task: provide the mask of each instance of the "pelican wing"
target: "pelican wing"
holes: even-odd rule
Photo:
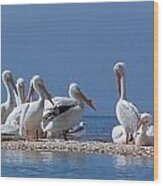
[[[77,103],[78,102],[74,99],[66,97],[56,97],[52,99],[52,100],[54,104],[54,106],[52,106],[50,102],[47,100],[45,100],[45,103],[44,110],[48,110],[53,108],[56,107],[63,106],[67,106],[76,105]]]
[[[24,103],[24,108],[22,110],[20,117],[20,121],[19,134],[21,136],[23,136],[23,132],[26,127],[24,123],[25,117],[30,106],[30,103],[26,103],[25,105]]]
[[[154,136],[154,127],[155,126],[151,125],[147,128],[146,135],[149,136]]]
[[[117,126],[115,126],[112,131],[112,139],[114,140],[120,138],[125,132],[124,128],[122,127],[124,126],[119,125]]]
[[[57,117],[58,116],[66,112],[70,109],[76,105],[56,105],[56,106],[49,110],[49,112],[45,114],[43,118],[44,120],[45,122],[45,120],[49,122],[50,121]]]
[[[78,125],[68,131],[68,133],[76,133],[81,131],[85,129],[85,127],[83,126]]]
[[[139,114],[137,108],[131,103],[125,100],[120,100],[117,105],[117,116],[120,123],[121,124],[126,127],[131,131],[129,132],[134,132],[137,128],[138,123],[139,119]]]
[[[73,107],[77,105],[77,101],[74,99],[66,97],[56,97],[52,99],[53,102],[55,106],[49,105],[49,102],[48,104],[47,99],[45,103],[45,108],[46,114],[44,115],[44,119],[49,121],[52,120],[58,116],[66,112]]]
[[[8,125],[2,125],[1,128],[1,134],[14,134],[12,135],[18,134],[19,127],[16,121],[13,121],[12,124]]]

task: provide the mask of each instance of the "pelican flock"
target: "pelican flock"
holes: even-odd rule
[[[7,92],[7,98],[6,102],[1,104],[1,135],[14,135],[26,140],[44,138],[50,138],[63,136],[66,141],[68,136],[75,137],[80,137],[85,134],[86,128],[86,124],[82,120],[86,106],[88,106],[96,111],[96,108],[91,99],[87,97],[81,88],[77,83],[70,83],[68,90],[68,97],[61,97],[51,96],[42,78],[38,75],[34,75],[31,79],[27,97],[26,94],[25,81],[22,77],[17,79],[16,85],[11,72],[12,71],[6,70],[2,72],[2,80]],[[135,105],[128,101],[126,94],[126,84],[125,63],[119,62],[114,65],[113,70],[117,80],[119,98],[116,105],[115,113],[119,124],[112,129],[111,136],[114,143],[119,144],[127,144],[131,142],[136,145],[153,145],[154,133],[154,128],[152,124],[152,115],[148,113],[140,113]],[[37,95],[37,99],[33,97],[35,92]]]

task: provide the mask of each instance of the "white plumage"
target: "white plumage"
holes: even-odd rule
[[[35,90],[37,93],[39,97],[37,101],[29,102],[31,103],[26,103],[21,106],[23,106],[22,111],[20,117],[20,122],[19,135],[22,136],[26,136],[32,138],[36,137],[41,136],[41,124],[43,113],[44,108],[44,104],[45,96],[46,96],[53,106],[53,103],[51,99],[51,97],[46,88],[42,79],[37,75],[35,75],[32,79],[33,82],[29,92],[28,96],[31,96],[32,92]]]
[[[114,127],[112,131],[112,139],[114,143],[119,144],[126,144],[127,142],[127,134],[125,129],[123,125],[118,125]]]
[[[14,90],[17,95],[17,93],[16,86],[15,86],[12,75],[11,71],[7,70],[5,70],[2,74],[2,79],[6,89],[7,93],[7,98],[6,102],[2,103],[1,106],[1,124],[4,124],[8,116],[12,111],[14,108],[16,104],[15,103]]]
[[[18,135],[19,129],[20,116],[22,111],[24,107],[25,106],[21,105],[25,103],[25,80],[23,78],[19,78],[18,77],[16,86],[17,90],[17,93],[18,95],[15,94],[15,98],[17,106],[15,107],[14,108],[10,114],[8,116],[5,123],[1,128],[1,133],[4,134],[11,134]]]
[[[22,104],[25,103],[25,80],[22,78],[18,78],[17,81],[16,86],[18,94],[18,95],[19,96],[15,95],[17,107],[18,106]]]
[[[130,102],[126,99],[125,81],[124,63],[117,63],[114,67],[114,71],[116,75],[118,84],[119,99],[116,106],[116,112],[117,118],[120,124],[123,125],[127,133],[131,133],[132,134],[137,130],[139,119],[139,113],[136,107]],[[127,141],[128,143],[128,140]]]
[[[154,129],[152,125],[150,126],[149,126],[152,122],[152,116],[148,113],[143,113],[142,115],[141,113],[140,120],[138,129],[134,134],[134,140],[136,145],[145,146],[153,146],[154,144],[154,133],[153,129]]]
[[[42,125],[43,131],[46,132],[51,132],[55,134],[58,134],[64,132],[77,125],[80,121],[83,115],[85,106],[85,103],[91,107],[91,108],[95,109],[94,105],[93,105],[91,100],[86,97],[82,92],[79,87],[76,83],[72,83],[69,87],[69,98],[65,97],[56,97],[52,99],[54,103],[55,107],[54,108],[50,108],[48,103],[46,102],[45,101],[45,106],[44,121]]]
[[[85,122],[81,121],[80,123],[71,129],[68,130],[67,134],[74,137],[79,137],[85,134],[86,130],[86,126]]]

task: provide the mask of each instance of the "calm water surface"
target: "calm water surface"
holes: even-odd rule
[[[153,159],[147,158],[139,158],[125,157],[117,155],[111,156],[103,154],[102,155],[94,154],[86,154],[61,152],[57,153],[47,152],[36,152],[14,151],[8,151],[2,150],[2,177],[27,177],[50,178],[61,178],[92,179],[124,179],[131,180],[129,179],[136,180],[153,180]]]

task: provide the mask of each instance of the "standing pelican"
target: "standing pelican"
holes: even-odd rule
[[[41,135],[41,123],[43,115],[44,105],[45,97],[50,101],[53,106],[53,104],[50,94],[49,94],[43,81],[38,75],[35,75],[32,79],[33,83],[31,84],[28,96],[29,97],[31,96],[33,91],[35,90],[37,92],[38,96],[38,99],[39,100],[28,103],[23,104],[22,112],[21,113],[20,118],[20,122],[19,135],[21,136],[25,136],[28,138],[32,138],[36,137],[37,141],[39,136]]]
[[[67,97],[55,97],[53,100],[54,106],[55,104],[54,108],[50,108],[46,101],[45,104],[45,112],[43,121],[42,126],[43,131],[46,132],[51,132],[55,134],[61,134],[63,131],[64,135],[64,136],[66,140],[66,134],[69,129],[72,128],[78,124],[83,115],[85,106],[85,103],[93,109],[96,110],[95,107],[90,99],[87,98],[76,83],[72,83],[69,87],[69,98]]]
[[[116,75],[118,84],[118,90],[120,97],[117,103],[116,108],[116,112],[117,118],[120,124],[123,125],[126,131],[127,135],[127,142],[128,144],[129,135],[128,135],[129,133],[133,134],[137,129],[139,120],[139,113],[136,107],[130,102],[126,99],[125,79],[124,63],[120,63],[120,62],[116,64],[113,69]]]
[[[4,71],[3,71],[2,75],[2,79],[6,89],[7,93],[7,98],[6,102],[1,104],[1,124],[4,124],[6,120],[6,119],[10,113],[11,113],[15,106],[14,90],[17,95],[17,90],[15,85],[13,79],[11,71],[7,70],[6,70]]]
[[[10,134],[18,135],[19,131],[19,127],[20,117],[22,111],[24,107],[24,103],[26,102],[25,97],[25,87],[24,80],[23,78],[19,78],[17,81],[16,88],[17,86],[17,91],[18,95],[15,94],[15,98],[17,105],[8,116],[5,123],[1,128],[1,134],[8,134],[12,135]],[[33,81],[33,79],[31,79],[30,83],[30,87],[32,85]],[[29,103],[29,100],[28,101]]]
[[[134,141],[136,145],[147,146],[152,145],[153,147],[154,143],[154,137],[153,132],[150,131],[154,128],[153,127],[152,124],[149,128],[149,126],[152,122],[152,116],[148,113],[143,113],[142,115],[141,113],[139,124],[138,130],[134,133]]]
[[[18,106],[24,103],[25,103],[25,80],[22,78],[18,78],[17,81],[16,86],[18,94],[18,97],[17,95],[15,96],[16,100],[17,107]]]
[[[16,103],[17,105],[8,116],[6,120],[4,125],[1,128],[1,133],[4,134],[8,134],[12,135],[10,134],[18,135],[19,127],[20,115],[22,111],[22,107],[21,105],[25,103],[25,82],[23,78],[18,78],[17,81],[16,88],[17,86],[17,91],[18,95],[14,94],[15,96]]]

